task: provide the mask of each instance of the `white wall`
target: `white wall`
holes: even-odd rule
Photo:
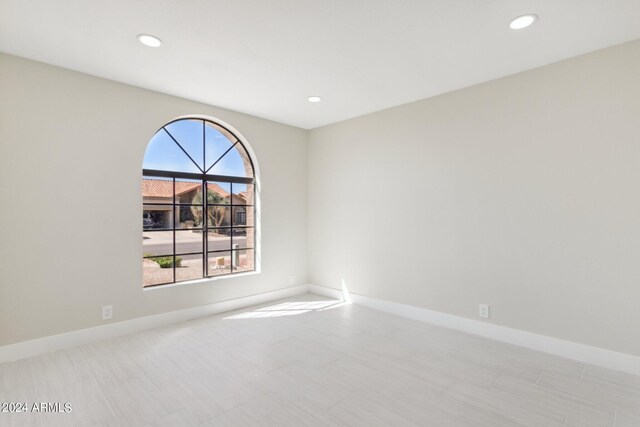
[[[290,273],[295,275],[297,284],[306,283],[306,220],[307,162],[306,131],[265,120],[6,55],[0,54],[0,259],[0,345],[101,325],[101,305],[114,304],[114,322],[288,287]],[[141,166],[146,144],[158,128],[171,119],[187,114],[198,114],[216,117],[234,126],[249,142],[256,154],[261,170],[262,192],[262,274],[214,281],[205,284],[189,285],[143,291],[141,285]]]
[[[478,303],[491,303],[493,317],[489,322],[640,356],[640,342],[634,327],[640,324],[640,197],[640,42],[633,42],[478,86],[306,132],[300,129],[6,55],[0,57],[0,345],[100,325],[100,306],[113,303],[116,322],[287,287],[290,273],[298,284],[307,282],[307,253],[310,283],[339,288],[343,281],[353,293],[422,307],[476,319]],[[146,291],[141,290],[140,168],[146,144],[157,128],[175,117],[189,114],[211,115],[230,123],[247,138],[257,155],[262,174],[262,274]]]
[[[640,190],[640,41],[636,41],[481,85],[310,131],[309,162],[309,252],[310,282],[339,289],[343,280],[352,293],[413,305],[476,319],[479,303],[491,304],[493,323],[640,356]]]

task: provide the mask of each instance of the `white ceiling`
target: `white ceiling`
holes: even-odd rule
[[[0,51],[171,94],[305,128],[312,128],[490,80],[640,37],[640,0],[226,0],[0,0]],[[524,13],[537,13],[541,19],[533,26],[520,32],[509,29],[509,20]],[[155,49],[142,46],[135,37],[141,32],[159,36],[166,44]],[[309,95],[322,95],[323,102],[313,104],[306,101]]]

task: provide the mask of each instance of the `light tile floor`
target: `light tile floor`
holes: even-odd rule
[[[640,378],[387,314],[355,305],[346,305],[309,294],[285,300],[0,365],[0,402],[71,402],[73,410],[69,413],[0,413],[0,426],[368,426],[640,426]]]

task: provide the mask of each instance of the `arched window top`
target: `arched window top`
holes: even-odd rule
[[[143,160],[143,169],[151,171],[166,171],[202,175],[211,175],[217,177],[235,177],[254,178],[253,163],[242,142],[229,130],[221,125],[205,119],[186,118],[173,121],[159,129],[149,143]]]

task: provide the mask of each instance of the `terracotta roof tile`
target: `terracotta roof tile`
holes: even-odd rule
[[[142,193],[143,197],[158,198],[173,198],[173,181],[156,179],[148,179],[144,178],[142,184]],[[176,195],[180,195],[194,190],[202,184],[195,182],[190,182],[176,181]],[[211,183],[208,185],[209,189],[214,191],[224,197],[228,197],[230,194],[217,184]]]

